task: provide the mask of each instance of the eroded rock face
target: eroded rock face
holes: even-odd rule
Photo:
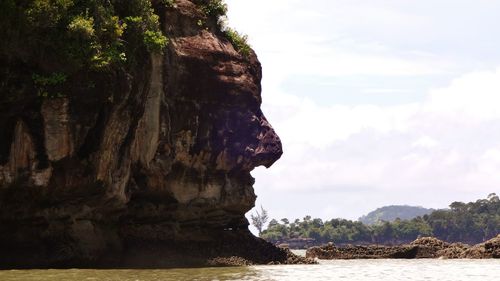
[[[332,243],[319,247],[312,247],[307,250],[306,257],[313,259],[385,259],[389,258],[394,259],[417,259],[424,258],[467,259],[477,259],[500,258],[500,234],[498,236],[487,241],[473,246],[460,243],[448,243],[432,237],[425,237],[419,238],[409,244],[405,244],[396,246],[380,246],[376,245],[337,247]]]
[[[213,23],[201,28],[198,23],[202,13],[192,1],[178,0],[175,8],[165,9],[161,16],[163,31],[171,41],[163,55],[152,55],[135,77],[116,77],[113,99],[58,98],[25,104],[4,105],[12,109],[0,112],[2,134],[0,140],[0,267],[91,266],[164,266],[176,265],[183,260],[200,265],[207,257],[240,256],[252,262],[266,263],[272,261],[285,262],[288,254],[256,239],[248,232],[248,222],[243,215],[254,206],[255,196],[250,171],[257,166],[271,166],[282,154],[281,141],[261,111],[261,66],[253,52],[249,57],[241,56]]]

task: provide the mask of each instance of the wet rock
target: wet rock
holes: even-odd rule
[[[460,243],[452,243],[442,249],[437,251],[437,256],[442,258],[451,259],[455,259],[462,258],[464,254],[465,251],[470,248],[470,246],[466,244]]]
[[[483,259],[484,258],[500,258],[500,235],[497,236],[483,243],[478,244],[471,247],[467,249],[462,253],[461,258]]]
[[[443,241],[433,237],[421,237],[423,238],[419,238],[409,244],[411,245],[428,247],[434,250],[441,250],[445,248],[449,247],[449,243],[447,243]]]
[[[310,258],[325,259],[382,259],[389,258],[404,259],[427,258],[447,258],[451,259],[458,258],[496,258],[500,257],[500,235],[486,242],[470,247],[469,245],[458,243],[448,243],[432,237],[424,237],[416,240],[407,245],[391,246],[380,246],[376,245],[336,247],[333,243],[319,247],[312,247],[307,250],[306,257]]]
[[[249,261],[240,257],[233,256],[228,258],[222,257],[218,257],[211,259],[207,262],[208,266],[224,266],[222,267],[229,266],[248,266],[253,264]]]

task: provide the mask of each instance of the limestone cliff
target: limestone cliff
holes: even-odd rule
[[[86,78],[76,75],[64,95],[48,97],[34,94],[35,89],[24,85],[22,73],[30,73],[30,63],[38,63],[38,68],[49,67],[33,58],[21,60],[14,54],[0,56],[3,66],[2,74],[19,71],[18,80],[2,78],[0,112],[0,268],[88,266],[110,267],[123,266],[155,267],[188,264],[198,265],[213,257],[239,256],[256,263],[285,262],[288,254],[250,235],[244,214],[254,206],[255,197],[250,171],[259,165],[270,166],[282,155],[281,141],[261,111],[261,66],[253,51],[246,55],[240,54],[225,36],[214,19],[207,17],[197,1],[177,0],[175,4],[167,7],[153,1],[153,7],[159,16],[161,30],[170,41],[163,52],[145,52],[133,71],[94,76],[95,86],[86,89],[73,86],[87,83]],[[14,87],[19,93],[17,98],[10,98]],[[66,64],[55,59],[51,63]]]

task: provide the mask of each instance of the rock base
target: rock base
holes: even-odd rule
[[[91,255],[75,250],[71,244],[67,244],[67,249],[51,250],[48,245],[37,245],[26,243],[19,243],[13,242],[0,244],[0,269],[47,268],[152,268],[194,267],[215,266],[239,266],[263,264],[308,264],[315,263],[312,259],[296,256],[290,250],[279,248],[274,245],[254,236],[247,230],[238,230],[234,231],[216,231],[211,233],[213,239],[203,241],[199,240],[179,241],[149,241],[131,239],[121,240],[122,244],[96,255]]]

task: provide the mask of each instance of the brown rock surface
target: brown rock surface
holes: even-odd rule
[[[465,250],[461,255],[461,258],[471,258],[475,259],[490,258],[500,258],[500,234],[495,237],[483,243],[478,244]]]
[[[407,245],[395,247],[387,246],[378,246],[374,245],[364,246],[355,246],[351,245],[344,247],[336,247],[332,244],[326,246],[309,248],[306,253],[306,258],[331,259],[378,259],[399,258],[406,259],[419,257],[423,257],[428,254],[426,250],[422,251],[418,246],[413,246]]]
[[[306,253],[306,257],[313,259],[376,259],[399,258],[403,259],[426,258],[447,258],[451,259],[460,258],[471,258],[475,259],[490,258],[500,258],[500,235],[497,237],[472,247],[468,245],[460,243],[448,243],[432,237],[424,237],[416,240],[407,245],[391,246],[380,246],[376,245],[337,247],[332,243],[319,247],[313,247],[308,249]]]
[[[250,234],[244,214],[254,206],[255,197],[250,171],[257,166],[271,166],[282,154],[281,141],[261,111],[261,66],[253,52],[247,57],[242,57],[214,24],[207,20],[207,28],[197,25],[202,13],[192,1],[177,0],[175,8],[163,9],[164,14],[160,15],[162,27],[170,42],[164,55],[152,55],[132,77],[109,77],[111,96],[103,100],[98,93],[87,93],[37,102],[33,100],[16,100],[0,105],[0,268],[29,267],[122,267],[156,267],[206,264],[208,260],[246,261],[250,263],[301,262],[305,261]]]

